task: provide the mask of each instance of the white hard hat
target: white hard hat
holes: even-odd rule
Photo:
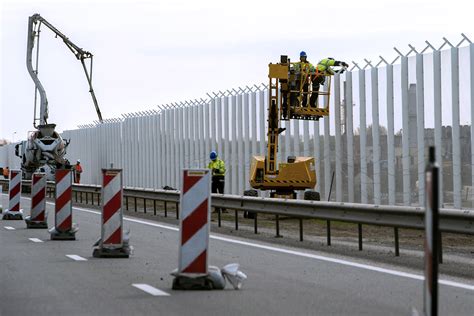
[[[77,162],[80,163],[81,162],[80,159],[77,159]]]

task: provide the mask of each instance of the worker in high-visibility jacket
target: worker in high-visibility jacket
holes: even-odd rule
[[[218,158],[216,151],[212,151],[210,154],[210,161],[208,165],[208,169],[210,169],[212,174],[212,180],[211,189],[212,193],[219,193],[223,194],[225,186],[225,174],[226,170],[224,161]]]
[[[342,73],[347,66],[348,68],[348,64],[342,61],[337,61],[333,58],[329,57],[324,59],[323,59],[317,64],[316,69],[317,70],[312,79],[312,92],[310,100],[310,107],[316,107],[318,98],[320,85],[324,84],[326,76],[335,74],[334,70],[330,67],[337,66],[343,67],[340,73]]]
[[[295,85],[291,88],[302,91],[301,99],[302,98],[301,104],[304,108],[306,106],[307,102],[309,83],[311,79],[311,74],[314,74],[316,69],[315,66],[310,63],[307,59],[307,55],[305,51],[300,51],[300,61],[293,64],[293,69],[289,70],[294,72],[296,75],[296,80]],[[290,102],[293,104],[297,101],[296,94],[292,93]]]

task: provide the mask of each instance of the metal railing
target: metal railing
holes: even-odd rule
[[[218,210],[218,226],[221,227],[221,208],[235,210],[235,229],[239,230],[239,212],[253,212],[254,232],[258,233],[258,214],[275,215],[276,223],[276,235],[279,236],[279,217],[284,216],[299,219],[299,230],[300,240],[303,241],[303,219],[309,219],[327,220],[327,244],[331,245],[330,221],[336,221],[354,223],[358,224],[359,232],[359,249],[362,250],[362,224],[394,227],[395,255],[399,256],[398,228],[424,229],[424,208],[418,207],[411,207],[330,202],[295,200],[216,194],[212,194],[212,206]],[[166,218],[168,214],[167,203],[176,204],[175,213],[179,220],[179,210],[180,192],[175,190],[148,189],[125,187],[124,192],[126,211],[130,208],[131,202],[136,213],[138,209],[138,201],[143,201],[143,211],[147,214],[147,201],[153,201],[153,214],[157,214],[157,201],[164,202]],[[474,210],[440,209],[440,231],[446,233],[465,234],[474,235]],[[73,189],[75,202],[100,205],[101,195],[101,186],[95,185],[74,184]],[[48,182],[48,195],[54,198],[54,182]],[[23,192],[27,191],[31,185],[31,181],[23,181]],[[0,180],[0,184],[5,190],[8,186],[8,180]]]

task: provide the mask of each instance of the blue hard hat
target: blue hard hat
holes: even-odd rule
[[[307,55],[305,51],[301,51],[300,53],[300,57],[307,57]]]
[[[217,154],[216,151],[212,151],[210,154],[210,158],[211,160],[215,160],[217,158]]]

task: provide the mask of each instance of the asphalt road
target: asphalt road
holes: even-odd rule
[[[238,262],[248,278],[239,292],[229,286],[224,291],[171,291],[172,278],[170,272],[178,266],[178,228],[172,225],[134,218],[126,218],[124,226],[131,229],[131,244],[134,248],[134,255],[128,259],[102,259],[92,258],[92,246],[100,234],[100,217],[98,211],[82,208],[74,208],[74,222],[80,224],[76,241],[51,241],[47,230],[28,230],[24,221],[0,221],[0,315],[49,315],[53,314],[92,315],[269,315],[410,315],[412,308],[422,309],[423,288],[422,271],[407,270],[371,261],[343,257],[221,235],[211,234],[209,263],[221,267],[228,263]],[[474,280],[439,276],[443,280],[440,286],[440,315],[474,315]],[[136,287],[132,284],[146,284],[161,291],[155,296]],[[53,226],[53,205],[48,204],[49,226]],[[29,214],[29,199],[22,199],[22,208]],[[86,260],[76,261],[80,257]]]

